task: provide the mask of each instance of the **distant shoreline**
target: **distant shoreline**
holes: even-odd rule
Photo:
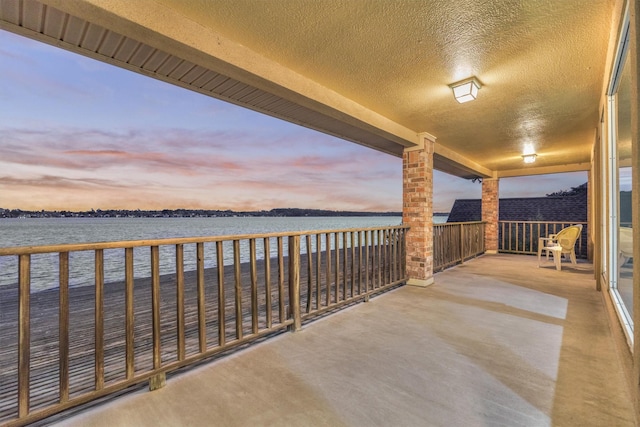
[[[0,209],[0,219],[5,218],[121,218],[178,218],[201,217],[343,217],[402,216],[402,212],[373,212],[341,211],[289,208],[280,208],[269,210],[251,211],[214,210],[192,209],[132,210],[116,210],[118,209],[79,211],[50,211],[46,210],[32,211],[17,209]],[[435,212],[433,216],[448,216],[448,213]]]

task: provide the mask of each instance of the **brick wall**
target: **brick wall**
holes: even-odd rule
[[[486,222],[485,229],[485,251],[492,253],[497,253],[498,249],[498,231],[499,209],[499,180],[484,178],[482,184],[482,221]]]
[[[411,227],[407,237],[407,273],[410,279],[409,284],[421,285],[426,286],[432,282],[433,270],[433,223],[432,219],[433,209],[433,141],[424,138],[424,148],[406,150],[403,155],[403,223]]]

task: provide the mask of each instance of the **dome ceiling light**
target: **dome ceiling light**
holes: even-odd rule
[[[532,144],[526,144],[522,155],[523,161],[528,164],[530,163],[534,163],[536,160],[537,155],[534,148]]]
[[[449,86],[453,91],[455,99],[460,103],[468,102],[476,99],[481,86],[476,77],[470,77],[470,78],[454,83],[450,84]]]

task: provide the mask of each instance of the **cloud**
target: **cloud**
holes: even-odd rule
[[[98,169],[129,165],[149,173],[162,174],[204,175],[212,169],[221,169],[227,172],[243,170],[241,165],[223,156],[201,156],[190,154],[174,155],[158,152],[134,153],[118,150],[76,150],[72,151],[65,151],[63,155],[79,159],[72,164],[76,165],[81,164],[83,169]]]
[[[8,176],[4,176],[0,177],[0,185],[12,187],[33,188],[35,187],[53,189],[57,190],[62,189],[71,189],[103,187],[122,189],[127,188],[127,185],[115,180],[101,179],[92,178],[74,179],[61,176],[46,175],[42,175],[32,178],[19,178]]]
[[[133,130],[122,132],[109,132],[98,129],[53,129],[36,131],[10,128],[3,130],[3,143],[0,147],[0,152],[5,160],[25,164],[34,163],[81,169],[107,167],[114,163],[135,163],[141,167],[183,169],[220,169],[232,171],[249,171],[258,170],[269,173],[285,167],[294,174],[307,176],[311,179],[317,179],[327,173],[365,179],[391,177],[390,169],[380,169],[381,160],[374,155],[358,155],[354,153],[335,152],[329,149],[312,147],[313,154],[305,153],[306,144],[298,142],[294,150],[284,150],[277,144],[269,143],[267,149],[264,142],[257,144],[254,139],[240,133],[236,134],[225,132],[203,132],[175,129],[164,132]]]
[[[387,210],[398,210],[400,206],[399,196],[384,199],[395,199],[395,203],[379,202],[381,188],[392,188],[398,193],[401,174],[399,159],[391,158],[390,166],[385,166],[385,156],[375,152],[359,153],[343,141],[328,141],[329,150],[322,143],[322,138],[315,138],[316,145],[301,141],[296,132],[280,140],[286,149],[270,141],[260,141],[243,133],[199,131],[175,128],[162,132],[133,129],[116,132],[99,129],[54,128],[34,130],[33,129],[5,129],[0,147],[0,157],[9,170],[13,164],[29,169],[36,177],[17,179],[5,178],[0,181],[0,186],[15,188],[19,186],[26,192],[37,193],[39,188],[57,188],[65,200],[72,198],[84,200],[85,208],[96,207],[96,200],[101,200],[100,208],[110,208],[109,203],[116,203],[119,207],[136,208],[153,205],[157,208],[165,207],[240,208],[248,206],[260,209],[290,206],[329,209],[369,210],[383,206]],[[87,195],[82,192],[90,186],[93,194]],[[120,191],[117,197],[110,192],[115,188]],[[44,200],[57,203],[51,196]]]
[[[398,191],[401,174],[399,160],[354,144],[101,63],[22,37],[0,31],[0,74],[3,78],[0,108],[10,113],[0,126],[0,206],[40,209],[56,208],[160,208],[164,207],[241,208],[251,206],[255,209],[292,206],[331,209],[355,209],[387,204],[387,200],[399,200]],[[380,193],[394,187],[395,197]]]

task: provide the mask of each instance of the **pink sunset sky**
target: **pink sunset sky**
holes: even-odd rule
[[[401,159],[270,117],[0,30],[0,208],[29,210],[162,209],[167,208],[258,210],[285,207],[364,211],[400,211],[402,207],[402,164]],[[500,182],[500,197],[538,196],[586,183],[586,172],[561,175],[505,179]],[[434,180],[434,210],[447,213],[456,198],[480,198],[480,185],[435,171]]]

